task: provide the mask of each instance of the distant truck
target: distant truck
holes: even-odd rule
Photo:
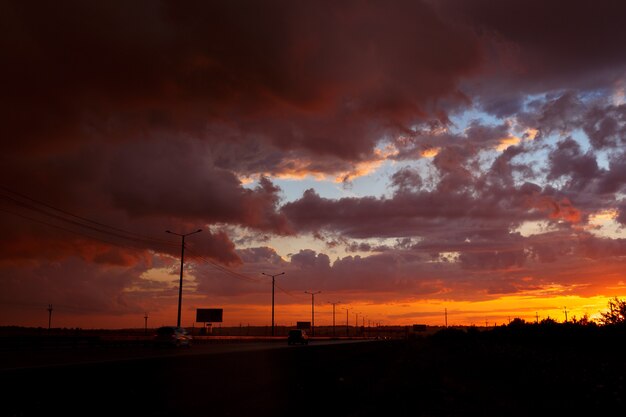
[[[294,329],[289,331],[287,339],[288,345],[300,344],[304,345],[308,345],[308,341],[309,339],[308,335],[305,330],[301,329]]]

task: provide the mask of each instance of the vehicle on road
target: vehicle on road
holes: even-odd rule
[[[185,328],[176,326],[162,326],[157,329],[154,335],[153,339],[155,346],[187,347],[191,347],[192,337]]]
[[[309,337],[305,330],[299,329],[295,329],[289,331],[287,340],[289,345],[297,344],[308,345]]]

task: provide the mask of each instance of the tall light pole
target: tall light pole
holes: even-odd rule
[[[335,308],[336,304],[342,303],[339,301],[335,302],[328,302],[333,305],[333,336],[335,336]]]
[[[365,322],[365,317],[367,316],[363,315],[362,318],[362,322],[363,334],[365,337],[366,333]]]
[[[202,231],[202,229],[197,230],[189,233],[183,234],[176,233],[168,230],[166,230],[166,233],[173,234],[182,237],[181,252],[181,262],[180,271],[179,290],[178,305],[177,326],[180,327],[181,325],[181,307],[182,299],[183,277],[184,256],[185,242],[185,237]]]
[[[275,277],[285,274],[282,271],[281,273],[273,275],[262,273],[263,275],[270,276],[272,279],[272,300],[271,319],[271,336],[274,336],[274,295]]]
[[[314,336],[314,295],[322,292],[320,291],[313,292],[305,291],[305,293],[310,294],[312,297],[312,302],[311,306],[312,310],[312,317],[311,332],[311,336]]]
[[[48,330],[52,329],[51,328],[51,320],[53,308],[52,309],[52,304],[49,304],[48,309],[49,317]]]
[[[346,311],[346,337],[349,337],[349,310],[351,309],[346,307],[345,309]]]

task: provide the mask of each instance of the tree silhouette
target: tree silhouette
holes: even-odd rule
[[[605,325],[623,324],[626,323],[626,300],[622,300],[616,297],[613,298],[608,301],[608,311],[601,313],[602,317],[601,322]]]

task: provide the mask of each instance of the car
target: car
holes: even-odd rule
[[[162,326],[157,329],[153,337],[153,340],[156,346],[186,347],[191,347],[192,337],[185,328],[176,326]]]
[[[288,345],[297,344],[308,345],[309,337],[305,330],[299,329],[289,330],[287,341],[288,341]]]

